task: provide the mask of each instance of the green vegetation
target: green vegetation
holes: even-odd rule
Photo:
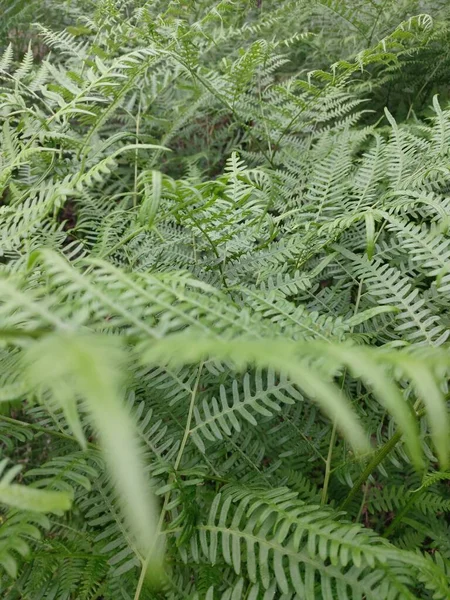
[[[450,11],[447,1],[393,0],[0,0],[0,125],[0,510],[0,595],[4,600],[401,600],[450,598],[450,433],[448,409],[450,306]]]

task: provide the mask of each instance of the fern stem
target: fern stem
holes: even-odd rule
[[[186,445],[191,431],[191,426],[194,407],[201,375],[203,367],[203,361],[199,367],[193,390],[192,389],[191,399],[189,407],[188,414],[183,437],[177,457],[175,463],[174,467],[175,471],[179,468],[184,451]]]
[[[194,407],[199,385],[201,373],[203,368],[203,361],[199,367],[194,386],[192,390],[191,398],[183,437],[177,457],[174,466],[174,471],[178,470],[191,430],[191,425]],[[139,600],[145,580],[153,548],[152,548],[143,563],[139,579],[134,598],[134,600]],[[155,538],[156,538],[160,535],[163,523],[165,518],[170,497],[170,491],[168,491],[165,496],[163,507],[161,511]],[[173,481],[174,475],[172,474],[169,478],[169,483]]]
[[[375,470],[378,466],[395,447],[402,437],[403,433],[398,429],[395,434],[377,451],[366,467],[362,472],[354,484],[346,498],[339,508],[341,510],[346,510],[354,498],[360,491],[361,487]],[[415,414],[418,418],[424,415],[426,411],[423,409]]]
[[[330,477],[332,472],[331,467],[333,450],[336,442],[337,425],[337,421],[335,418],[333,426],[326,463],[324,482],[322,490],[321,505],[326,504]],[[360,279],[358,287],[358,292],[353,313],[355,317],[358,312],[361,298],[363,279]],[[343,390],[347,373],[345,369],[342,379],[341,390]],[[353,326],[350,331],[353,332]]]
[[[370,487],[366,485],[364,488],[363,498],[361,502],[357,517],[356,516],[355,522],[357,523],[359,522],[363,512],[364,506],[366,502],[369,488]]]
[[[113,253],[118,249],[133,239],[133,238],[147,230],[147,226],[142,226],[132,232],[127,236],[121,239],[116,245],[111,248],[106,252],[99,257],[103,259],[109,256]]]
[[[400,440],[402,436],[402,433],[399,429],[376,453],[358,478],[344,501],[340,506],[340,510],[346,510],[353,499],[359,492],[361,487],[366,481],[372,473],[385,458],[390,453]]]
[[[417,496],[422,492],[421,488],[419,491],[412,494],[408,501],[403,507],[397,514],[385,531],[383,532],[382,537],[388,538],[396,530],[403,520],[403,518],[410,510],[416,500]]]
[[[369,46],[371,46],[375,30],[378,23],[381,15],[385,10],[388,0],[385,0],[381,7],[379,8],[378,13],[375,19],[370,32],[369,36],[365,35],[366,40]]]
[[[134,209],[137,205],[138,189],[138,149],[136,148],[135,152],[134,175],[134,184],[133,205]],[[140,96],[138,108],[138,113],[136,117],[136,144],[138,144],[139,140],[140,129],[141,107],[142,98]]]
[[[332,456],[336,440],[337,428],[337,422],[335,418],[333,425],[326,462],[325,471],[324,482],[322,490],[321,501],[321,505],[325,504],[327,500],[328,490],[331,473]]]
[[[149,552],[143,563],[139,579],[134,598],[134,600],[139,600],[144,584],[148,569],[150,558],[152,552]],[[169,493],[167,493],[165,498],[163,507],[161,511],[160,517],[158,523],[155,539],[156,544],[156,539],[159,535],[161,531],[165,516],[169,499]]]

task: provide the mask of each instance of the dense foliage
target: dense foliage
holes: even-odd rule
[[[3,452],[0,467],[0,594],[6,600],[152,600],[163,599],[401,600],[450,598],[450,445],[448,407],[450,300],[450,13],[446,0],[65,0],[2,0],[0,79],[0,436]]]

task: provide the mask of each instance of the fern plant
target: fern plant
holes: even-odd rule
[[[448,11],[445,2],[223,1],[102,0],[96,3],[50,3],[39,24],[21,16],[46,48],[45,56],[6,45],[0,59],[0,441],[0,591],[6,600],[62,599],[318,600],[450,598],[448,382],[449,378],[450,202],[450,109],[447,105]],[[7,9],[18,15],[22,4],[10,1]]]

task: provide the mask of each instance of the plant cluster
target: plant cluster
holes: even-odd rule
[[[443,0],[70,0],[41,2],[37,24],[32,2],[4,1],[7,18],[1,23],[0,94],[0,434],[0,594],[6,600],[240,600],[450,599],[450,446],[448,405],[450,306],[450,115],[447,78],[450,67],[450,14]],[[24,33],[17,44],[12,30]]]

